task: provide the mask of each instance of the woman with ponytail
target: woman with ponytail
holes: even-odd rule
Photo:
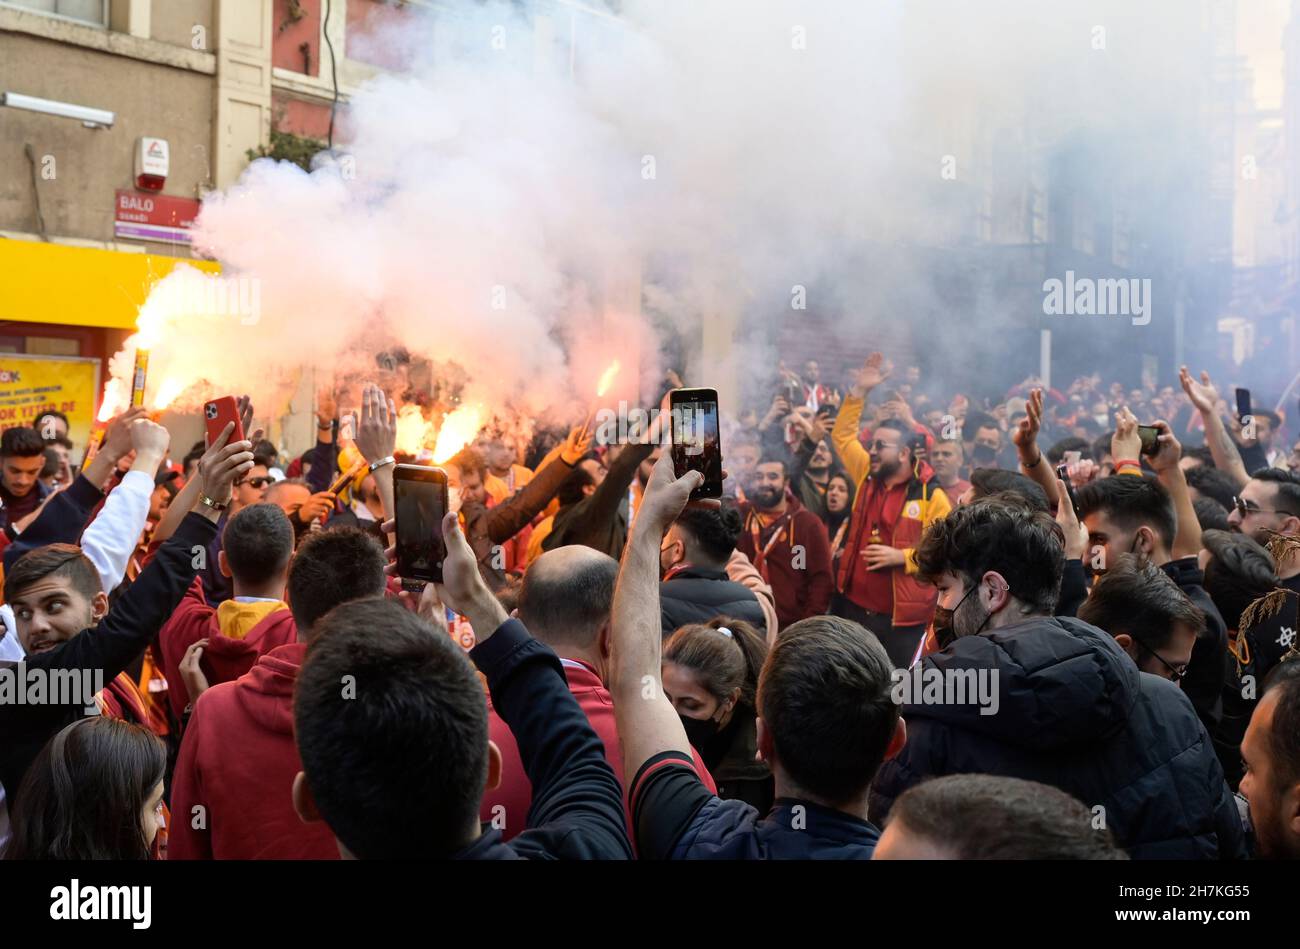
[[[755,698],[759,673],[768,652],[763,636],[748,622],[718,617],[705,624],[689,624],[677,629],[664,644],[662,662],[663,688],[680,717],[691,742],[714,777],[720,798],[743,800],[764,814],[771,808],[774,795],[773,780],[767,765],[757,759]]]

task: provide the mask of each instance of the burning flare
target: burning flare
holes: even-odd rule
[[[607,392],[612,384],[620,369],[620,362],[616,358],[605,370],[601,376],[597,387],[596,394],[597,398],[603,397]]]

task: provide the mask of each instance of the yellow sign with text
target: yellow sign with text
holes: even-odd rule
[[[40,415],[47,410],[58,410],[69,418],[69,436],[77,446],[85,447],[93,422],[99,390],[100,360],[91,358],[57,357],[0,354],[0,431],[19,426],[33,426]]]

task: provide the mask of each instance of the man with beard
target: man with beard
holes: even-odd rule
[[[1228,518],[1230,530],[1250,537],[1266,548],[1277,538],[1300,539],[1300,474],[1275,468],[1257,470],[1242,489]],[[1297,637],[1300,593],[1300,548],[1293,548],[1276,563],[1276,573],[1288,595],[1280,610],[1253,623],[1238,633],[1245,635],[1249,644],[1249,661],[1257,683],[1291,650],[1300,650],[1300,641]]]
[[[1241,783],[1241,791],[1249,803],[1249,813],[1254,832],[1257,857],[1265,859],[1300,859],[1300,662],[1288,662],[1278,669],[1254,712],[1241,749],[1246,771]]]
[[[802,432],[801,436],[790,451],[787,469],[791,491],[797,496],[804,507],[823,520],[827,517],[826,500],[826,491],[833,469],[837,467],[835,457],[828,437],[831,423],[829,415],[823,412],[813,416],[794,415],[794,424]]]
[[[939,603],[933,617],[942,651],[921,658],[913,678],[940,680],[951,687],[914,693],[903,710],[908,740],[897,758],[885,762],[871,787],[869,819],[883,823],[899,795],[933,775],[988,774],[1045,782],[1101,809],[1118,845],[1138,859],[1238,858],[1246,851],[1241,821],[1210,739],[1188,702],[1173,682],[1141,672],[1111,635],[1078,619],[1051,615],[1058,598],[1065,556],[1063,532],[1048,514],[994,498],[961,507],[928,529],[915,554],[921,574],[937,586]],[[971,701],[971,683],[984,683],[992,701]]]
[[[798,620],[826,613],[834,589],[829,541],[823,521],[790,493],[785,463],[780,460],[762,460],[757,466],[746,487],[747,501],[738,505],[744,524],[737,546],[751,561],[774,592],[779,623],[782,629]]]
[[[869,450],[858,439],[859,424],[867,395],[888,377],[890,370],[880,353],[872,353],[864,364],[837,417],[832,433],[833,443],[856,487],[855,500],[830,612],[865,626],[879,637],[895,666],[907,668],[934,611],[935,591],[917,578],[914,550],[928,526],[948,514],[952,505],[942,489],[932,487],[917,475],[910,440],[914,434],[899,422],[887,421],[877,426]]]

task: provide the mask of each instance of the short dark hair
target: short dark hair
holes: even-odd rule
[[[1300,660],[1288,659],[1276,665],[1266,680],[1264,694],[1277,692],[1278,696],[1269,737],[1269,746],[1274,787],[1285,790],[1300,782]]]
[[[687,508],[676,520],[676,525],[690,537],[699,553],[709,560],[701,566],[725,566],[735,549],[742,525],[740,514],[731,507],[725,509]]]
[[[342,603],[383,594],[386,585],[384,554],[377,541],[364,531],[353,527],[343,527],[307,535],[290,564],[287,587],[290,608],[301,636],[310,630],[315,635],[315,626],[324,615]]]
[[[40,413],[36,419],[36,425],[33,426],[34,429],[44,418],[56,418],[62,420],[65,426],[71,427],[69,418],[64,412],[54,409],[50,409]]]
[[[585,487],[596,484],[594,476],[584,465],[584,461],[597,460],[594,455],[588,454],[578,461],[573,468],[561,483],[556,495],[558,501],[561,507],[566,507],[579,502],[585,497]]]
[[[34,457],[43,455],[46,447],[46,443],[37,430],[29,427],[16,427],[5,430],[0,436],[0,457]]]
[[[1182,457],[1195,459],[1201,462],[1201,465],[1192,467],[1203,467],[1213,469],[1216,467],[1214,462],[1212,450],[1207,446],[1197,446],[1193,447],[1184,447],[1182,453]]]
[[[90,600],[102,590],[102,582],[97,570],[79,546],[62,543],[54,543],[30,550],[20,556],[6,569],[4,581],[4,598],[6,602],[12,602],[34,583],[52,576],[67,577],[73,589]]]
[[[905,791],[896,801],[887,818],[962,860],[1026,859],[1126,860],[1128,855],[1116,846],[1107,828],[1096,829],[1092,812],[1082,803],[1057,787],[1017,778],[980,774],[957,774],[927,780]]]
[[[892,698],[893,666],[883,646],[872,633],[851,620],[827,615],[800,620],[782,631],[771,648],[759,676],[757,709],[772,737],[774,750],[782,768],[802,791],[834,803],[848,801],[866,789],[879,768],[895,732],[901,708]]]
[[[933,522],[923,535],[916,553],[920,576],[933,582],[948,571],[966,579],[968,588],[977,584],[987,571],[996,571],[1008,582],[1012,596],[1041,614],[1049,614],[1056,608],[1064,567],[1064,534],[1054,519],[1045,512],[1028,510],[1023,506],[993,496],[958,508],[941,520]]]
[[[1272,556],[1265,548],[1248,535],[1224,530],[1205,530],[1202,535],[1202,545],[1211,555],[1204,569],[1204,588],[1217,607],[1228,629],[1239,630],[1241,615],[1254,600],[1269,593],[1281,585]]]
[[[1264,408],[1252,408],[1252,415],[1257,418],[1261,417],[1268,420],[1273,431],[1280,429],[1282,422],[1280,415],[1272,410]]]
[[[1190,627],[1199,638],[1206,630],[1206,616],[1161,568],[1148,560],[1127,553],[1119,556],[1095,582],[1089,595],[1078,608],[1077,617],[1115,636],[1126,633],[1148,650],[1158,650],[1169,644],[1178,623]]]
[[[970,411],[964,419],[962,430],[963,441],[973,441],[980,428],[999,428],[996,418],[982,411]]]
[[[974,498],[979,499],[1002,493],[1009,493],[1019,496],[1034,510],[1049,512],[1050,508],[1046,495],[1041,486],[1023,474],[999,468],[976,468],[971,471],[970,482],[974,490]]]
[[[1135,530],[1142,526],[1151,527],[1166,548],[1172,546],[1177,530],[1177,520],[1173,502],[1167,490],[1153,477],[1130,475],[1114,475],[1090,482],[1075,491],[1080,520],[1095,512],[1101,512],[1124,530]]]
[[[593,644],[599,629],[610,617],[618,563],[607,555],[584,547],[565,550],[548,551],[532,562],[524,574],[518,594],[517,606],[519,618],[534,636],[549,645],[564,643],[585,648]],[[558,571],[550,565],[556,560],[550,555],[562,552],[564,557],[582,557],[581,561]]]
[[[274,503],[259,502],[241,509],[228,520],[222,535],[222,549],[233,578],[243,584],[259,586],[268,582],[284,571],[293,553],[295,537],[293,527],[282,509]]]
[[[1219,469],[1202,465],[1190,468],[1184,473],[1188,487],[1192,488],[1205,497],[1217,503],[1227,512],[1232,510],[1234,496],[1238,493],[1239,487],[1232,479]]]
[[[1228,518],[1229,513],[1216,501],[1208,497],[1201,497],[1192,502],[1199,526],[1203,531],[1212,529],[1225,531],[1230,529]]]
[[[1057,441],[1046,450],[1046,457],[1053,466],[1060,464],[1068,451],[1078,451],[1081,458],[1092,458],[1091,444],[1085,439],[1077,437],[1066,437]]]
[[[273,442],[263,438],[253,446],[254,463],[268,468],[278,467],[279,454]]]
[[[1091,444],[1092,456],[1093,460],[1100,464],[1105,457],[1111,456],[1113,462],[1112,446],[1114,431],[1105,431],[1094,439]]]
[[[1272,502],[1275,506],[1290,515],[1300,517],[1300,474],[1287,470],[1276,468],[1263,468],[1251,473],[1251,479],[1273,485],[1276,489],[1276,501]]]
[[[62,458],[53,447],[46,447],[44,454],[44,464],[39,475],[40,478],[45,478],[52,477],[57,474],[62,464]]]
[[[359,859],[423,858],[449,855],[464,845],[476,822],[488,769],[488,714],[484,690],[465,652],[444,633],[437,631],[395,601],[377,597],[343,603],[322,619],[299,674],[294,704],[295,736],[303,770],[319,813],[341,843]],[[344,682],[355,683],[354,691],[345,695]]]
[[[783,477],[789,478],[789,464],[785,459],[779,456],[771,454],[766,454],[761,456],[755,467],[765,464],[775,464],[780,466]]]

